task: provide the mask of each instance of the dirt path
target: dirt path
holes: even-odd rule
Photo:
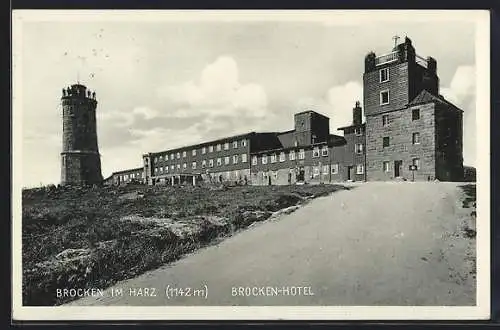
[[[463,237],[460,226],[468,211],[461,204],[461,191],[455,183],[365,183],[349,191],[338,192],[315,200],[289,215],[285,215],[278,220],[265,222],[238,234],[217,245],[206,248],[175,263],[147,273],[134,279],[122,282],[112,288],[123,288],[124,297],[111,297],[107,290],[104,297],[79,299],[70,305],[310,305],[475,305],[475,281],[467,255],[475,257],[474,241]],[[234,287],[255,287],[307,286],[314,295],[233,296]],[[129,288],[155,288],[156,297],[131,297]],[[165,289],[170,288],[192,288],[190,297],[166,297]],[[193,294],[207,296],[194,298]]]

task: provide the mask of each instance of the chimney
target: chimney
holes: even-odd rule
[[[362,123],[362,109],[360,106],[360,102],[358,101],[356,101],[355,106],[353,109],[353,125],[361,125]]]

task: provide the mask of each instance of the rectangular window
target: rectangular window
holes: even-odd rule
[[[222,159],[221,158],[217,158],[217,166],[221,166],[222,164]]]
[[[293,150],[289,152],[289,160],[293,161],[294,159],[295,161],[295,151]]]
[[[267,155],[263,155],[262,158],[262,164],[267,164]]]
[[[412,135],[412,142],[414,145],[419,144],[420,144],[420,137],[418,132],[414,133]]]
[[[185,158],[187,156],[187,152],[185,151],[183,151],[183,158]]]
[[[384,161],[383,164],[383,171],[386,172],[390,172],[390,162],[388,161]]]
[[[389,104],[389,91],[387,90],[380,92],[380,105],[384,105]]]
[[[163,167],[158,168],[160,169],[160,173],[163,173]]]
[[[171,169],[173,172],[175,168],[174,165],[171,165]]]
[[[273,173],[273,175],[274,179],[278,179],[278,172],[276,171],[271,172]]]
[[[415,158],[413,159],[412,160],[412,165],[416,166],[417,170],[419,169],[419,158]]]
[[[246,140],[242,140],[241,143],[242,147],[246,147],[247,143]]]
[[[337,164],[332,164],[331,171],[332,174],[336,174],[338,173],[339,165]]]
[[[328,174],[329,172],[329,170],[328,165],[323,165],[323,174]]]
[[[180,170],[181,165],[180,164],[176,164],[177,171],[178,170]]]
[[[412,120],[419,120],[420,118],[420,110],[418,109],[413,109],[412,112]]]
[[[362,135],[362,128],[360,127],[356,128],[355,129],[355,135],[360,136]]]
[[[319,153],[319,148],[317,147],[316,146],[313,150],[313,156],[311,157],[319,157],[320,151]]]
[[[363,174],[364,172],[364,166],[360,164],[358,164],[356,168],[356,173],[359,174]]]
[[[238,148],[238,141],[234,141],[233,144],[233,148],[235,148],[233,149]]]
[[[329,150],[328,152],[328,148],[329,147],[325,146],[323,147],[321,152],[322,156],[328,156]]]
[[[379,71],[380,82],[384,82],[389,81],[389,72],[388,68],[384,68]]]
[[[258,161],[258,160],[257,156],[252,156],[252,165],[257,165]]]
[[[247,154],[241,154],[241,157],[242,163],[246,163],[247,161]]]
[[[178,160],[179,158],[180,160],[180,154],[178,151],[176,155]]]
[[[313,176],[315,177],[319,176],[320,172],[320,170],[318,166],[314,166],[313,169]]]
[[[221,151],[221,144],[217,144],[216,149],[217,151]]]
[[[206,147],[202,147],[202,154],[206,154]]]
[[[299,152],[298,159],[302,160],[305,159],[305,151],[304,149],[300,149]]]
[[[170,156],[170,160],[174,160],[174,154],[171,154]]]
[[[230,163],[230,158],[231,157],[228,156],[224,157],[224,161],[225,165],[229,165]]]
[[[280,152],[279,160],[280,162],[284,162],[286,160],[286,156],[284,152]]]
[[[233,155],[233,164],[237,164],[238,162],[238,155]]]
[[[158,172],[158,168],[155,167],[154,172],[157,173]]]
[[[389,115],[382,115],[382,126],[387,126],[389,123]]]
[[[165,172],[168,173],[169,171],[169,167],[167,166],[165,166]],[[144,173],[142,173],[142,176],[144,176]]]
[[[214,149],[212,145],[211,144],[208,148],[209,153],[213,152],[213,148]]]
[[[276,161],[276,154],[271,154],[271,161],[270,159],[271,163],[275,163]]]
[[[187,163],[183,163],[183,169],[186,169],[187,167]]]
[[[160,154],[159,159],[160,162],[163,161],[163,158]]]
[[[214,167],[214,160],[213,159],[209,159],[209,167]]]
[[[227,141],[224,145],[224,150],[229,150],[229,144]]]
[[[192,152],[192,156],[196,156],[196,149],[193,149]]]
[[[388,147],[389,145],[389,137],[383,137],[383,147]]]
[[[362,154],[363,152],[363,144],[355,144],[355,152],[358,154]]]

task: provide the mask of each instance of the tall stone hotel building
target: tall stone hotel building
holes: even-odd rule
[[[225,181],[237,181],[255,185],[307,183],[317,183],[405,179],[425,180],[460,181],[463,177],[462,138],[462,111],[439,95],[439,79],[436,71],[437,63],[431,56],[425,59],[417,55],[410,39],[405,37],[404,42],[396,46],[390,53],[379,56],[372,52],[366,55],[363,79],[363,94],[366,122],[362,120],[362,109],[359,102],[355,102],[350,125],[337,129],[343,131],[343,136],[330,133],[329,118],[311,110],[294,114],[294,129],[283,132],[251,132],[176,149],[143,154],[143,167],[114,173],[107,181],[114,184],[135,180],[148,184],[173,184],[200,180],[216,182]]]

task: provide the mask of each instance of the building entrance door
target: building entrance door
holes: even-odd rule
[[[298,175],[297,176],[297,181],[304,181],[305,173],[304,168],[300,168],[299,171]]]
[[[394,176],[396,177],[400,177],[402,173],[402,160],[396,160],[398,161],[394,161]]]
[[[347,180],[349,181],[353,180],[353,166],[348,166],[347,169]]]

